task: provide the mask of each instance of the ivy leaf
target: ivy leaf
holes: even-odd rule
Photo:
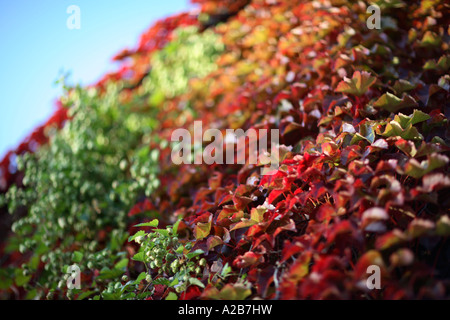
[[[80,263],[82,261],[83,255],[81,252],[77,251],[75,251],[72,256],[72,258],[73,262],[78,263]]]
[[[376,137],[375,132],[373,128],[374,123],[364,123],[359,126],[359,133],[354,133],[354,134],[350,142],[350,145],[358,144],[357,143],[362,140],[365,140],[371,144],[373,144],[375,140]],[[335,149],[338,149],[337,145]]]
[[[407,155],[411,157],[415,157],[417,150],[414,143],[411,141],[410,141],[402,139],[397,141],[396,141],[395,145],[398,149],[402,151]]]
[[[428,156],[428,159],[423,161],[419,163],[416,159],[410,159],[405,167],[405,174],[417,179],[422,177],[428,173],[447,164],[449,161],[448,157],[435,153]]]
[[[144,252],[140,252],[136,254],[132,257],[132,260],[141,262],[145,262],[145,257]]]
[[[146,278],[147,274],[146,272],[141,272],[137,278],[133,283],[133,284],[137,285],[141,284],[139,283]]]
[[[393,94],[389,93],[385,93],[374,103],[374,107],[384,109],[390,112],[395,113],[399,110],[405,108],[417,106],[417,102],[409,95],[404,94],[402,98],[401,99],[396,96]]]
[[[129,260],[126,258],[123,259],[119,261],[119,262],[115,264],[114,268],[118,269],[122,269],[126,267],[127,267]]]
[[[223,244],[223,240],[220,237],[216,236],[212,236],[207,239],[207,243],[208,251],[210,251],[215,247],[219,245]]]
[[[351,94],[358,96],[358,97],[364,95],[367,91],[376,81],[376,77],[372,76],[369,72],[363,71],[355,71],[351,79],[347,78],[343,78],[345,79],[339,83],[336,89],[336,92],[340,92],[344,93]]]
[[[199,280],[196,278],[189,278],[189,280],[188,280],[190,284],[195,285],[202,288],[205,288],[204,284]]]
[[[139,237],[142,237],[146,235],[145,231],[141,230],[139,231],[132,236],[129,237],[128,242],[130,242],[134,240]]]
[[[291,265],[289,272],[291,277],[297,281],[298,281],[305,277],[309,272],[309,267],[311,259],[311,255],[308,253],[306,253],[302,255]]]
[[[230,267],[228,264],[227,262],[223,267],[221,272],[221,276],[224,280],[232,271],[231,265]]]
[[[397,94],[403,94],[403,93],[414,89],[417,85],[410,82],[406,80],[402,79],[401,79],[397,81],[396,82],[393,87],[393,88]]]
[[[409,116],[403,115],[405,114],[400,113],[394,117],[394,120],[398,122],[401,126],[402,128],[406,129],[413,125],[427,120],[431,118],[429,115],[419,110],[414,110],[413,114]]]
[[[156,232],[164,236],[169,236],[169,231],[166,229],[154,229],[154,232]]]
[[[90,290],[92,291],[88,291],[81,294],[77,297],[77,300],[83,300],[87,298],[93,294],[98,292],[94,290]]]
[[[388,142],[387,144],[386,140],[382,139],[379,139],[377,140],[373,143],[370,145],[373,147],[383,149],[388,149]]]
[[[178,231],[178,228],[181,221],[181,219],[179,219],[173,226],[173,234],[176,235],[177,235]]]
[[[438,46],[440,45],[442,40],[441,40],[440,36],[433,32],[429,31],[427,31],[420,42],[420,46],[425,47],[433,47]]]
[[[257,224],[257,221],[250,219],[244,219],[244,217],[241,221],[241,222],[236,223],[230,230],[231,231],[238,229],[249,227],[254,225]]]
[[[255,208],[252,208],[251,213],[251,220],[252,220],[258,223],[262,222],[264,219],[264,215],[266,211],[267,213],[267,208],[266,208],[262,206],[259,206]]]
[[[365,123],[360,126],[360,133],[370,144],[374,143],[375,139],[375,133],[370,123]]]
[[[366,140],[365,137],[358,133],[355,133],[352,138],[350,142],[350,145],[354,145],[361,141],[362,140]]]
[[[195,257],[205,253],[203,250],[199,249],[196,250],[187,254],[186,253],[186,257],[187,259],[191,259]]]
[[[251,289],[247,286],[243,284],[237,283],[239,284],[228,284],[223,287],[218,296],[219,299],[224,300],[243,300],[247,298],[247,297],[251,295]]]
[[[352,124],[348,123],[343,123],[342,128],[342,132],[345,133],[343,132],[347,133],[354,134],[356,131]]]
[[[376,248],[380,250],[384,250],[394,246],[398,245],[407,241],[408,239],[407,235],[398,229],[394,229],[394,230],[387,233],[377,239],[376,244]]]
[[[158,219],[155,219],[150,222],[145,223],[141,223],[134,226],[135,227],[157,227],[159,223]]]
[[[160,285],[169,286],[170,284],[170,280],[169,280],[165,278],[162,277],[154,280],[153,281],[153,285]]]
[[[180,245],[175,251],[176,253],[181,254],[184,252],[185,247],[182,245]]]
[[[109,279],[115,279],[121,276],[124,272],[124,271],[119,269],[115,269],[103,268],[100,272],[98,279],[104,280]]]
[[[412,125],[407,129],[402,128],[402,126],[397,121],[393,120],[387,124],[384,133],[381,135],[388,137],[393,137],[398,136],[404,139],[409,140],[423,140],[423,136],[418,132],[417,128],[413,127]]]
[[[428,143],[422,142],[421,146],[418,148],[416,157],[417,156],[418,157],[426,156],[433,153],[438,153],[450,151],[450,148],[439,142],[435,144],[432,140],[433,143]]]
[[[201,240],[208,236],[210,234],[211,228],[212,215],[211,215],[208,222],[204,223],[198,222],[194,229],[194,233],[195,237],[197,240]]]
[[[170,301],[178,300],[178,296],[173,292],[170,292],[167,296],[165,300],[172,300]]]
[[[21,287],[28,283],[31,279],[31,275],[26,276],[24,275],[22,270],[18,268],[18,269],[15,270],[15,282],[18,287]]]
[[[179,282],[178,274],[176,275],[172,281],[171,283],[170,281],[169,287],[175,287]]]

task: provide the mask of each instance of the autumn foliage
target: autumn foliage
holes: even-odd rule
[[[367,1],[304,1],[300,0],[206,1],[195,0],[201,10],[194,13],[185,13],[159,21],[142,35],[137,48],[122,51],[114,59],[122,63],[120,70],[107,75],[93,87],[101,95],[111,83],[121,84],[118,100],[134,113],[143,114],[154,111],[155,126],[152,133],[159,138],[148,143],[149,150],[159,150],[157,162],[160,185],[149,194],[136,196],[124,221],[130,234],[136,232],[135,224],[157,218],[163,228],[179,221],[178,231],[180,242],[190,242],[206,261],[205,268],[197,278],[203,285],[192,285],[176,296],[181,299],[441,299],[450,297],[450,179],[449,172],[450,130],[450,94],[449,7],[445,1],[375,1],[381,8],[382,29],[367,29]],[[274,175],[260,176],[260,165],[193,164],[176,166],[171,161],[171,146],[160,142],[170,141],[172,132],[181,127],[192,131],[194,121],[202,120],[204,129],[279,129],[281,165]],[[177,37],[174,30],[197,26],[199,33],[213,31],[225,46],[216,61],[217,68],[205,76],[191,78],[184,93],[147,103],[136,102],[152,69],[152,57]],[[33,152],[48,141],[46,130],[51,127],[61,128],[67,119],[68,99],[62,99],[60,108],[50,120],[0,163],[0,188],[4,193],[13,185],[21,187],[22,173],[14,168],[13,155]],[[382,289],[369,290],[366,285],[370,265],[380,266]],[[25,253],[3,252],[2,267],[17,267],[28,259]],[[164,299],[174,290],[164,282],[157,283],[149,299]],[[144,270],[141,262],[130,260],[125,272],[131,278]],[[3,289],[3,297],[26,297],[10,288],[19,288],[17,283]],[[136,245],[125,241],[121,247],[130,258],[138,251]],[[109,228],[95,235],[100,244],[108,242]],[[84,281],[93,283],[98,271],[84,275]],[[45,264],[41,261],[30,281],[35,281]],[[217,277],[227,264],[231,269],[228,277]],[[154,280],[164,276],[156,267],[150,273]]]

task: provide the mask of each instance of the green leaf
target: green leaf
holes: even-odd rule
[[[197,240],[201,240],[208,236],[210,232],[211,228],[211,216],[208,223],[200,223],[202,222],[197,223],[197,224],[194,229],[194,233],[195,237]]]
[[[264,215],[266,211],[267,213],[267,208],[262,206],[259,206],[255,208],[252,208],[251,213],[251,220],[252,220],[258,223],[264,221]]]
[[[433,70],[437,69],[437,65],[435,60],[431,59],[433,60],[430,60],[426,61],[424,65],[423,64],[423,69],[426,70]]]
[[[394,117],[394,120],[398,122],[401,126],[403,129],[407,129],[411,126],[416,124],[427,120],[431,118],[429,115],[419,110],[414,110],[413,114],[409,116],[403,115],[405,114],[400,113]]]
[[[132,236],[129,237],[128,242],[130,242],[134,240],[139,237],[142,237],[146,235],[145,231],[141,230],[139,231]]]
[[[388,137],[392,137],[399,136],[404,139],[411,140],[423,140],[423,136],[419,133],[417,129],[411,125],[410,125],[408,129],[404,129],[399,123],[398,121],[392,120],[387,124],[384,133],[381,135]]]
[[[204,284],[201,281],[196,278],[189,278],[189,282],[191,285],[195,285],[202,288],[205,288]]]
[[[169,287],[173,287],[177,285],[179,282],[178,276],[179,275],[175,276],[171,283],[170,282]]]
[[[173,292],[170,292],[166,298],[165,300],[173,300],[171,301],[175,300],[178,300],[178,296]]]
[[[431,117],[427,114],[419,110],[414,110],[413,114],[410,118],[408,125],[410,124],[412,125],[429,120]]]
[[[367,91],[376,81],[376,77],[372,76],[369,72],[363,71],[355,71],[351,79],[347,78],[340,82],[336,88],[336,92],[339,92],[351,94],[358,96],[358,97],[364,95]]]
[[[238,283],[236,284],[226,284],[219,293],[218,298],[222,300],[243,300],[247,298],[247,297],[251,295],[251,290],[248,286]]]
[[[154,229],[154,232],[156,232],[160,234],[168,237],[169,235],[169,231],[166,229]]]
[[[241,222],[236,223],[230,230],[231,231],[235,230],[252,226],[258,223],[257,222],[257,221],[251,219],[247,219],[243,218],[241,221]]]
[[[448,157],[440,154],[435,153],[428,156],[428,159],[423,161],[419,163],[416,159],[410,159],[405,167],[405,173],[408,175],[417,179],[436,169],[446,165],[449,161]]]
[[[413,157],[420,157],[427,156],[434,153],[439,153],[447,151],[450,151],[450,148],[446,147],[445,144],[435,143],[428,143],[422,142],[422,143],[418,149],[417,150],[417,154]]]
[[[118,269],[122,269],[127,267],[129,260],[126,258],[123,259],[119,261],[119,262],[115,264],[114,268]]]
[[[77,297],[77,300],[83,300],[87,298],[93,294],[98,292],[94,290],[92,290],[90,291],[84,292]]]
[[[448,71],[450,68],[450,55],[444,55],[439,59],[437,64],[439,68],[443,71]]]
[[[442,40],[441,39],[439,35],[431,31],[426,31],[420,43],[420,46],[425,47],[433,47],[438,46],[440,45]]]
[[[374,107],[377,108],[382,108],[393,113],[395,113],[399,110],[404,108],[417,106],[417,102],[409,95],[404,94],[402,98],[401,99],[394,95],[390,93],[385,93],[374,103]]]
[[[180,245],[176,250],[175,252],[179,254],[182,254],[183,253],[185,248],[184,247],[183,245]]]
[[[178,231],[178,228],[181,221],[181,219],[179,219],[173,226],[173,234],[176,235],[177,235]]]
[[[360,133],[371,145],[375,140],[375,133],[372,127],[372,124],[370,123],[365,123],[361,125],[360,126]]]
[[[225,266],[224,265],[221,272],[221,276],[224,280],[232,271],[231,265],[230,267],[228,264],[228,263],[226,263]]]
[[[25,276],[22,269],[16,269],[15,272],[15,282],[18,287],[21,287],[28,283],[31,279],[31,275]]]
[[[366,140],[365,137],[358,133],[355,133],[352,138],[350,142],[350,146],[351,145],[357,144],[359,141],[363,140]]]
[[[411,90],[415,89],[417,85],[414,84],[406,80],[402,79],[401,79],[397,81],[396,82],[393,87],[396,93],[400,95]]]
[[[113,269],[105,268],[100,271],[99,277],[97,278],[102,280],[111,279],[116,279],[121,276],[123,275],[124,271],[119,269]]]
[[[132,257],[132,260],[136,261],[145,262],[145,256],[144,252],[140,252],[136,254]]]
[[[156,285],[160,285],[169,286],[170,284],[170,280],[169,280],[165,278],[160,278],[153,280],[153,284]]]
[[[196,250],[192,252],[189,252],[186,256],[187,259],[191,259],[195,257],[205,253],[203,250],[199,249]]]
[[[37,297],[38,293],[37,295],[37,290],[35,289],[31,289],[33,290],[30,290],[27,294],[25,298],[25,300],[33,300]]]
[[[102,294],[102,298],[105,300],[120,300],[120,296],[121,296],[120,292],[112,293],[105,292],[103,293]]]
[[[80,263],[82,261],[83,255],[81,252],[77,251],[75,251],[72,256],[72,261],[75,263]]]
[[[155,219],[150,222],[145,223],[141,223],[134,226],[135,227],[157,227],[159,223],[158,219]]]
[[[146,272],[141,272],[137,278],[133,283],[136,285],[140,284],[140,282],[146,278],[147,274]]]
[[[11,277],[6,278],[2,276],[0,279],[0,289],[5,290],[9,288],[13,283],[13,278]]]

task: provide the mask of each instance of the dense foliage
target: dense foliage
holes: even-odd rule
[[[3,219],[1,252],[0,289],[1,298],[78,299],[352,299],[450,298],[449,193],[450,99],[448,4],[440,0],[407,1],[374,1],[381,9],[381,29],[367,29],[367,1],[313,0],[196,1],[202,7],[199,14],[183,14],[159,21],[143,35],[137,49],[123,51],[114,58],[123,64],[118,72],[106,75],[98,84],[87,88],[66,86],[56,115],[0,163],[1,202]],[[231,165],[215,164],[174,165],[171,160],[171,133],[180,127],[192,131],[194,121],[202,120],[203,129],[280,129],[281,167],[272,175],[260,176],[260,164]],[[67,290],[67,267],[75,263],[82,269],[82,289]],[[380,266],[382,289],[372,291],[364,285],[369,265]],[[4,231],[12,218],[11,232]]]

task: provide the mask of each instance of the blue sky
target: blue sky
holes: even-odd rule
[[[140,34],[144,31],[157,19],[193,8],[187,0],[167,0],[163,1],[151,0],[69,0],[0,0],[0,158],[10,149],[15,147],[37,126],[43,123],[53,113],[55,100],[61,89],[53,84],[62,71],[71,73],[70,83],[92,84],[101,78],[104,73],[115,69],[115,65],[110,59],[124,47],[132,48],[137,44]],[[70,5],[77,5],[81,12],[81,29],[68,30],[66,23],[70,15],[66,11]]]

